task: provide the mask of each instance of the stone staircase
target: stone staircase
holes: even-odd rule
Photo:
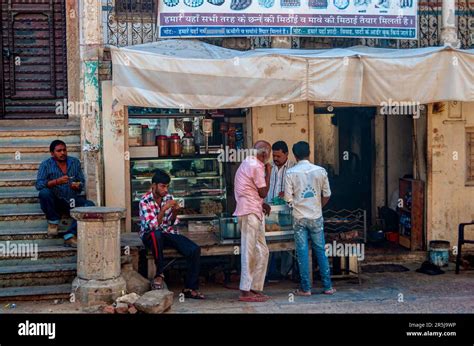
[[[38,202],[38,193],[34,186],[38,167],[41,161],[49,157],[49,143],[55,139],[61,139],[67,144],[69,156],[80,158],[80,132],[79,125],[65,125],[46,127],[41,127],[37,124],[20,127],[4,126],[0,121],[0,301],[34,300],[39,299],[68,298],[71,292],[71,284],[76,272],[76,250],[63,246],[62,235],[72,220],[63,218],[60,227],[60,234],[55,237],[47,237],[47,222]]]

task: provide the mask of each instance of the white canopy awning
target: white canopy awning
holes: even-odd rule
[[[337,102],[366,105],[379,105],[390,100],[397,101],[427,103],[442,101],[474,101],[474,50],[459,50],[446,47],[433,47],[414,49],[387,49],[363,47],[354,47],[343,49],[301,50],[285,49],[260,49],[243,52],[219,47],[195,40],[166,40],[148,44],[112,49],[113,71],[113,98],[121,104],[130,106],[195,109],[242,108],[306,101],[318,101]]]

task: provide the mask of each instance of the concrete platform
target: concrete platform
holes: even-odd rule
[[[238,301],[238,283],[233,283],[229,289],[217,284],[206,284],[201,286],[202,292],[206,294],[207,299],[203,301],[197,300],[190,300],[180,301],[179,293],[182,287],[174,283],[169,284],[169,289],[175,292],[175,301],[169,313],[306,313],[338,313],[342,314],[369,313],[472,313],[474,309],[474,271],[464,271],[458,275],[454,275],[454,267],[452,263],[444,275],[430,276],[418,273],[413,270],[419,267],[419,263],[406,264],[410,271],[399,273],[364,274],[361,286],[353,281],[335,281],[334,285],[338,291],[334,296],[315,294],[309,297],[291,297],[290,293],[298,284],[287,281],[265,285],[265,293],[272,298],[264,303],[244,303]],[[65,301],[60,304],[54,304],[52,300],[38,302],[25,302],[19,301],[7,301],[17,303],[16,309],[9,309],[4,306],[0,306],[0,313],[88,313],[97,312]],[[321,288],[320,283],[316,281],[314,292]]]

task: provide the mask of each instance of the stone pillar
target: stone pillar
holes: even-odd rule
[[[86,187],[86,193],[89,199],[93,201],[98,205],[102,205],[103,201],[102,190],[102,183],[103,183],[101,155],[102,144],[101,137],[101,100],[99,80],[99,65],[103,51],[103,43],[102,4],[102,0],[81,0],[79,9],[80,15],[80,57],[81,61],[80,68],[81,101],[86,105],[88,110],[93,109],[92,113],[88,112],[81,117],[81,141],[83,153],[84,167],[84,171],[87,178]]]
[[[455,0],[443,0],[442,5],[442,17],[441,38],[441,42],[446,45],[456,48],[460,48],[460,41],[458,40],[456,23],[455,8],[456,10]]]
[[[82,207],[71,210],[71,216],[78,221],[77,277],[73,282],[72,287],[77,299],[84,305],[110,304],[126,292],[126,283],[121,274],[120,233],[120,227],[121,219],[125,218],[126,208]]]

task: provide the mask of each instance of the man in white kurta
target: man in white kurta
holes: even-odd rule
[[[237,216],[241,232],[241,276],[240,287],[241,295],[238,300],[249,302],[258,302],[265,301],[269,298],[262,293],[264,285],[265,277],[268,261],[269,251],[265,239],[264,212],[268,214],[270,210],[268,205],[264,203],[264,199],[268,193],[271,167],[267,162],[270,156],[270,152],[271,148],[269,143],[264,141],[258,141],[253,148],[257,150],[257,155],[248,157],[242,162],[236,173],[234,185],[236,204],[236,209],[233,216]]]

